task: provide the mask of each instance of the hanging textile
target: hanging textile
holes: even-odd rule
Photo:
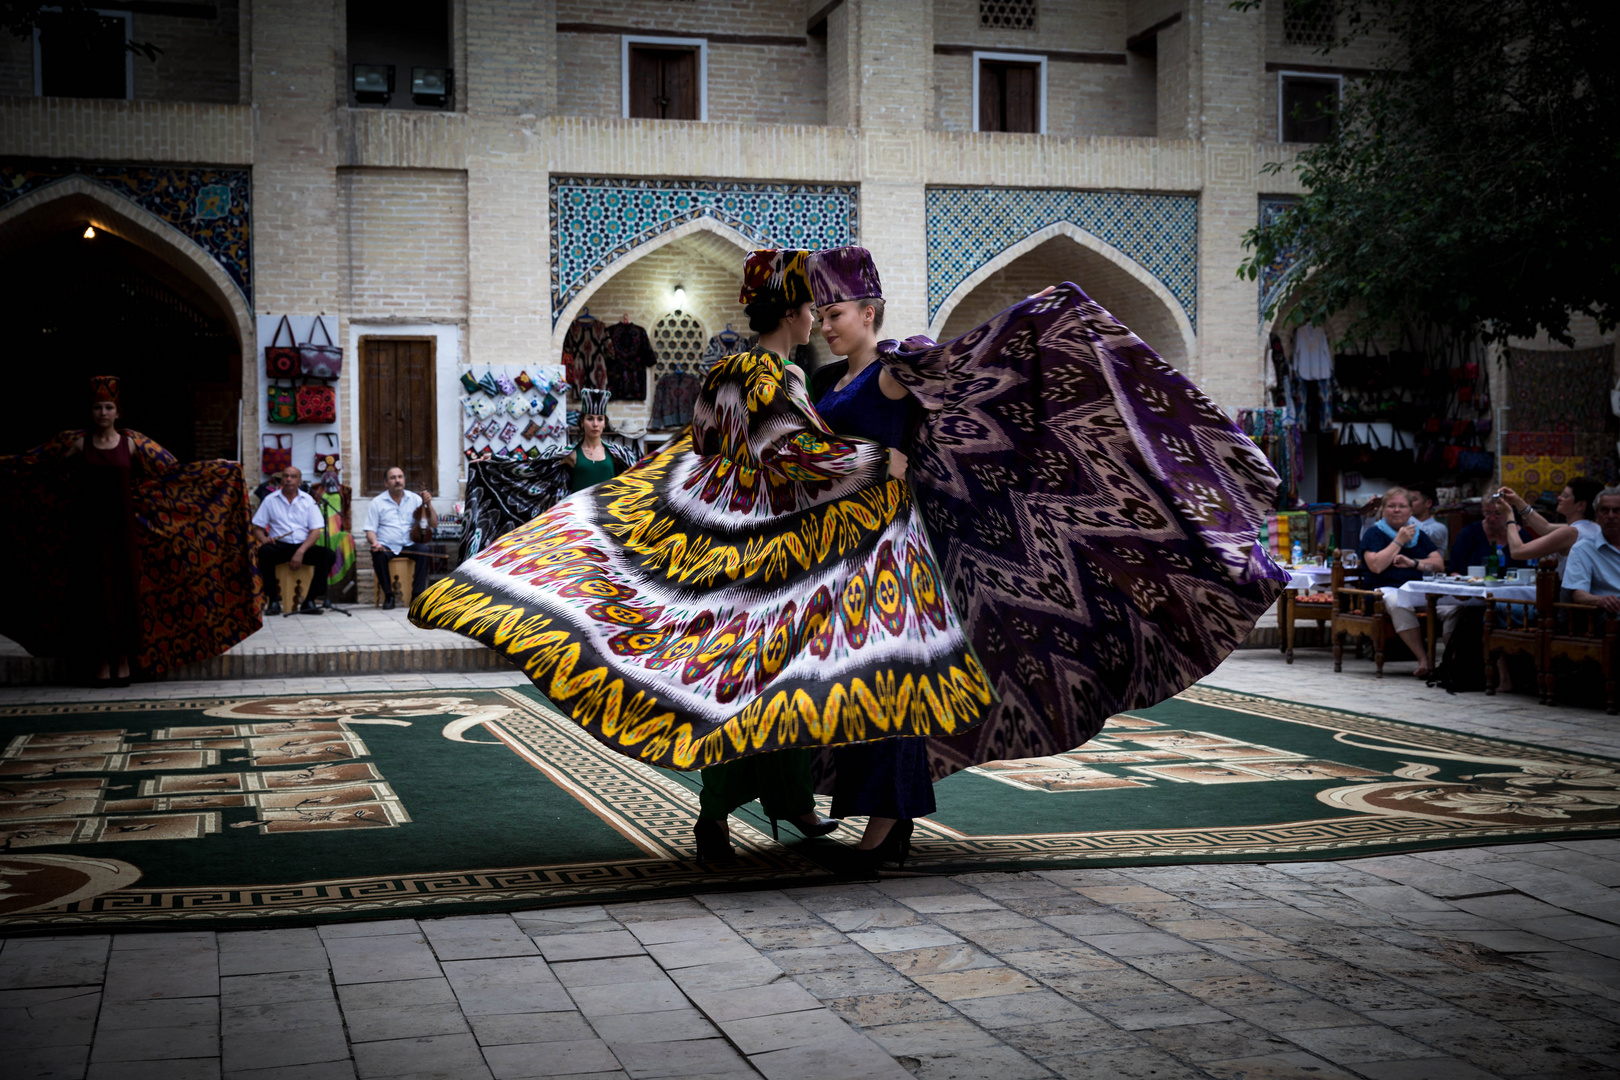
[[[1294,340],[1293,365],[1297,377],[1304,380],[1322,380],[1333,376],[1333,356],[1326,332],[1322,327],[1314,325],[1301,325],[1296,330]]]
[[[565,336],[561,359],[572,395],[576,397],[583,388],[606,388],[608,380],[607,357],[609,345],[606,327],[597,319],[586,316],[575,320]]]
[[[723,357],[743,351],[748,347],[742,336],[730,328],[729,323],[726,329],[710,338],[706,345],[700,362],[705,370]]]
[[[534,519],[569,495],[570,467],[564,462],[571,446],[544,459],[496,458],[469,462],[459,558],[464,561],[479,553],[497,538]],[[630,467],[643,456],[642,442],[609,432],[603,436],[603,444],[621,469]]]
[[[649,413],[649,425],[653,428],[679,428],[690,422],[695,404],[702,387],[702,379],[695,373],[679,367],[660,377],[654,389],[653,401]]]
[[[647,380],[646,369],[658,361],[645,328],[633,323],[621,322],[610,326],[607,332],[608,346],[605,352],[606,386],[616,400],[645,401],[647,392]]]
[[[85,431],[67,431],[26,453],[0,457],[0,493],[7,506],[27,510],[13,514],[0,545],[10,550],[8,564],[22,569],[0,593],[0,631],[37,656],[76,656],[82,651],[85,611],[76,601],[86,571],[74,557],[87,530],[127,529],[135,554],[140,652],[134,659],[143,673],[154,674],[219,655],[260,628],[258,581],[250,556],[247,495],[240,462],[218,460],[180,464],[167,450],[135,431],[125,431],[131,464],[126,501],[88,507],[78,496],[83,486],[83,455],[64,456],[75,438],[89,438]]]
[[[1614,380],[1614,346],[1610,344],[1594,348],[1575,350],[1535,350],[1512,348],[1506,350],[1514,399],[1509,419],[1516,430],[1527,432],[1600,432],[1606,429],[1609,415],[1609,391]]]
[[[1050,755],[1083,744],[1118,710],[1147,707],[1200,679],[1245,638],[1286,579],[1255,542],[1278,479],[1263,457],[1212,402],[1071,283],[1045,297],[1023,301],[957,341],[881,345],[880,360],[930,411],[908,446],[912,484],[887,480],[882,446],[830,434],[806,398],[804,372],[760,350],[725,358],[708,371],[690,431],[634,470],[569,499],[495,543],[416,599],[411,615],[419,627],[454,629],[503,651],[563,712],[621,754],[683,770],[792,746],[824,747],[888,737],[928,735],[934,777],[986,760]]]

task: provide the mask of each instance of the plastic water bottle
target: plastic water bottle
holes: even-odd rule
[[[1500,578],[1503,564],[1503,552],[1502,545],[1498,545],[1487,555],[1486,564],[1486,576],[1488,580]]]
[[[1302,544],[1297,540],[1293,542],[1291,549],[1290,563],[1294,566],[1299,566],[1303,564],[1303,553]]]

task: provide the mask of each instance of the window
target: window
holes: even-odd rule
[[[1320,48],[1332,44],[1336,35],[1336,0],[1286,0],[1284,11],[1284,44]]]
[[[1283,72],[1279,74],[1279,133],[1282,142],[1317,143],[1329,141],[1333,136],[1342,81],[1340,76],[1307,75]]]
[[[624,41],[624,116],[635,118],[683,120],[706,120],[706,42],[700,39],[626,37]]]
[[[453,73],[451,69],[451,17],[449,0],[347,0],[348,105],[436,111],[453,108]]]
[[[1036,0],[979,0],[980,28],[991,29],[1036,30]]]
[[[975,53],[975,130],[982,132],[1006,132],[1045,133],[1046,70],[1044,57],[1031,57],[1019,54]]]
[[[87,39],[59,39],[57,35],[36,29],[34,35],[35,93],[44,96],[127,99],[132,98],[133,54],[125,47],[130,34],[130,15],[116,13],[101,13],[98,33]]]
[[[435,338],[407,337],[362,337],[360,342],[361,364],[361,388],[359,407],[362,441],[363,493],[370,494],[385,490],[387,469],[397,465],[405,471],[413,490],[438,488],[436,452]]]

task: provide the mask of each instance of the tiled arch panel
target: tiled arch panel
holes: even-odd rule
[[[1197,325],[1198,205],[1197,196],[1080,190],[940,187],[927,190],[927,228],[929,317],[932,321],[949,295],[974,272],[1014,244],[1055,223],[1068,222],[1110,244],[1152,273],[1182,306],[1195,330]]]
[[[1258,297],[1259,319],[1264,324],[1266,309],[1278,300],[1293,285],[1299,254],[1296,246],[1290,245],[1280,252],[1277,258],[1261,268],[1258,277]],[[1299,198],[1294,196],[1261,196],[1259,200],[1258,222],[1262,226],[1270,225],[1286,210],[1300,202]]]
[[[251,305],[253,294],[251,238],[251,174],[247,168],[171,167],[145,165],[99,165],[68,162],[11,160],[0,162],[0,208],[53,183],[71,176],[83,177],[132,202],[167,223],[199,245],[226,272]]]
[[[641,245],[685,223],[709,216],[765,246],[819,249],[858,243],[858,190],[851,185],[783,184],[714,181],[552,177],[550,183],[551,269],[551,308],[554,328],[567,304],[597,275]]]

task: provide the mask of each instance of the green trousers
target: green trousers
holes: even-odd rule
[[[700,817],[707,820],[721,820],[738,808],[756,799],[760,800],[766,816],[782,819],[796,818],[815,809],[811,781],[811,772],[814,750],[792,749],[751,756],[701,770]]]

